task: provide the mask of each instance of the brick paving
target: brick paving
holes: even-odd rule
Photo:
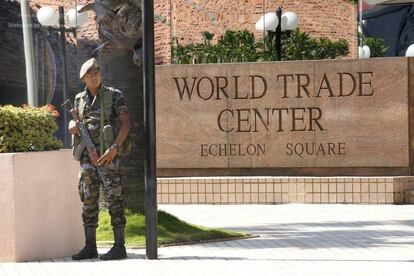
[[[129,259],[121,261],[102,262],[97,260],[74,262],[68,258],[21,263],[0,263],[0,275],[144,275],[239,275],[414,275],[414,205],[309,205],[292,204],[288,205],[163,205],[159,207],[191,223],[249,232],[260,236],[250,239],[159,248],[159,260],[146,260],[144,249],[128,249]],[[107,249],[100,249],[101,254]]]

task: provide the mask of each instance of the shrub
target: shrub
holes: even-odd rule
[[[214,63],[237,62],[252,62],[269,61],[274,60],[275,52],[274,40],[266,36],[260,41],[256,41],[253,33],[246,30],[228,30],[218,41],[215,45],[210,44],[214,35],[208,32],[203,32],[204,43],[192,44],[183,46],[179,45],[172,48],[173,58],[173,63],[184,64]],[[296,30],[282,32],[282,60],[298,60],[331,59],[346,56],[349,52],[349,45],[347,41],[343,39],[336,41],[332,41],[326,38],[315,39],[311,37],[306,33]]]
[[[370,57],[383,57],[387,52],[389,48],[384,45],[384,41],[385,40],[380,37],[370,37],[365,35],[362,31],[362,27],[358,27],[358,34],[359,44],[365,45],[369,47],[370,49]]]
[[[387,53],[388,49],[389,48],[384,46],[384,41],[382,38],[376,37],[366,37],[364,41],[364,44],[367,45],[370,49],[371,53],[370,57],[382,57]]]
[[[172,48],[173,59],[173,63],[180,64],[220,63],[237,62],[253,62],[258,60],[259,55],[256,51],[256,47],[257,47],[253,33],[246,30],[237,30],[239,31],[229,30],[219,39],[217,44],[213,45],[210,43],[215,35],[208,32],[203,32],[202,35],[204,39],[204,43],[191,44],[183,46],[179,45]]]
[[[49,105],[37,108],[27,106],[19,107],[9,106],[0,107],[0,153],[11,152],[41,151],[48,150],[56,150],[62,148],[63,146],[62,142],[55,137],[54,134],[58,128],[56,121],[56,118],[59,114],[52,105]]]
[[[333,59],[345,56],[349,53],[349,43],[344,39],[340,39],[336,41],[332,41],[329,39],[324,37],[317,39],[313,38],[308,34],[297,29],[292,31],[286,31],[282,32],[281,40],[282,46],[281,55],[282,53],[281,61],[302,60],[310,60],[329,59]],[[265,38],[257,43],[257,48],[262,49],[261,57],[259,61],[269,61],[274,60],[275,52],[275,41],[266,36]]]

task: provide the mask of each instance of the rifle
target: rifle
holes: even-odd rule
[[[76,111],[73,107],[69,99],[61,105],[63,109],[71,114],[72,118],[75,122],[78,129],[81,142],[77,147],[74,152],[74,156],[76,160],[80,161],[81,154],[86,147],[88,154],[91,161],[95,159],[96,160],[99,156],[90,136],[87,128],[84,122],[81,122],[79,117]],[[95,167],[99,178],[101,182],[105,187],[106,183],[102,167],[98,165]],[[69,103],[70,109],[65,108]]]

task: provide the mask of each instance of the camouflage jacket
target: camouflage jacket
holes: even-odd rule
[[[119,123],[118,116],[121,112],[127,111],[127,108],[123,94],[120,90],[114,88],[101,85],[96,96],[94,98],[90,93],[85,86],[85,90],[77,94],[75,98],[74,105],[75,109],[79,115],[80,119],[85,123],[88,129],[92,139],[95,144],[99,144],[100,126],[101,102],[102,93],[112,92],[112,99],[111,114],[108,116],[109,122],[106,116],[103,124],[107,125],[111,125],[117,127]]]

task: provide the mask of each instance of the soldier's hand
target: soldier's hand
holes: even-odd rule
[[[98,166],[99,165],[98,162],[99,156],[95,150],[92,154],[92,159],[91,161],[94,166]]]
[[[110,148],[106,150],[106,151],[98,160],[98,164],[99,166],[104,165],[108,165],[112,163],[112,161],[115,157],[117,153],[117,152],[116,148],[110,147]]]
[[[69,124],[68,128],[70,133],[73,135],[79,135],[79,132],[77,127],[75,121],[71,120],[69,123]]]

